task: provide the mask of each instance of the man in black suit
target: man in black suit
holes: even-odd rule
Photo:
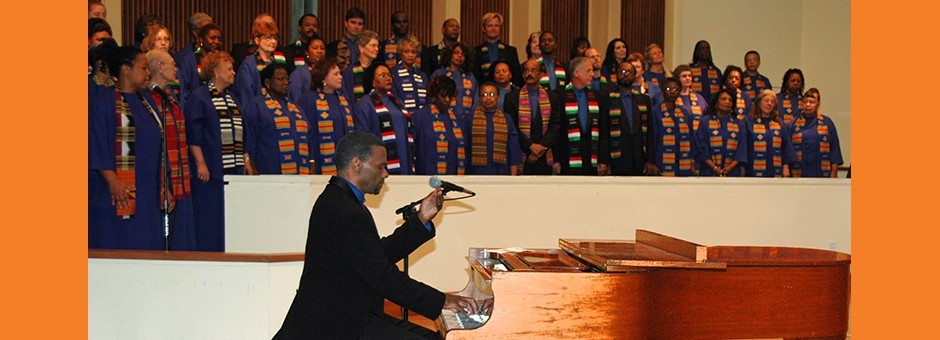
[[[461,31],[460,24],[457,19],[449,18],[443,24],[441,30],[443,38],[438,44],[430,46],[424,49],[421,58],[422,62],[421,67],[425,74],[430,75],[444,64],[440,59],[443,50],[458,42]]]
[[[510,70],[513,76],[511,82],[515,85],[520,87],[524,84],[519,66],[519,59],[516,47],[510,45],[500,41],[501,29],[503,22],[503,15],[493,12],[487,12],[482,19],[482,27],[486,41],[480,44],[475,47],[476,58],[477,62],[474,71],[476,79],[481,82],[485,80],[493,80],[486,77],[490,72],[490,67],[496,60],[505,60],[509,62]]]
[[[406,339],[439,338],[436,333],[413,324],[383,314],[384,299],[388,299],[406,308],[435,320],[444,308],[463,313],[477,310],[476,302],[469,298],[443,293],[402,273],[395,264],[436,234],[432,220],[443,206],[443,191],[438,187],[421,201],[419,211],[390,235],[380,239],[373,218],[364,203],[366,194],[378,194],[388,176],[386,148],[379,138],[367,132],[352,132],[338,142],[335,162],[339,175],[332,177],[312,208],[305,251],[305,262],[299,288],[281,328],[273,339]]]
[[[526,157],[522,173],[526,175],[552,175],[552,167],[548,161],[555,161],[550,150],[559,132],[562,117],[561,112],[553,107],[558,104],[554,93],[538,84],[543,75],[544,70],[540,62],[534,59],[528,59],[523,65],[523,76],[526,86],[509,92],[504,99],[505,112],[511,116],[519,132],[520,145]]]
[[[649,159],[647,150],[649,143],[648,139],[652,137],[652,131],[648,131],[650,127],[650,119],[649,115],[652,108],[651,100],[648,94],[632,90],[632,84],[636,78],[637,72],[635,65],[628,61],[622,61],[616,70],[617,80],[617,86],[610,87],[605,92],[609,104],[611,156],[610,167],[612,175],[621,175],[640,176],[645,175],[645,166]]]
[[[608,167],[610,159],[609,138],[609,123],[608,100],[589,87],[593,77],[593,66],[590,60],[584,57],[578,57],[571,61],[572,74],[570,84],[558,87],[554,92],[559,103],[553,107],[561,118],[560,129],[552,148],[554,158],[553,173],[564,175],[609,175],[610,171]]]

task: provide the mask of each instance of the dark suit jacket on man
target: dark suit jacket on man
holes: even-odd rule
[[[562,117],[559,112],[555,107],[560,102],[554,97],[556,92],[547,91],[552,108],[552,112],[549,122],[548,129],[543,133],[543,125],[541,119],[532,119],[530,132],[530,136],[526,137],[522,132],[519,122],[519,105],[520,91],[529,91],[526,87],[517,89],[514,89],[507,93],[504,102],[504,110],[511,118],[519,131],[519,144],[526,158],[531,152],[530,147],[536,143],[551,149],[559,132]],[[551,169],[547,164],[547,152],[533,165],[526,164],[523,168],[526,175],[534,174],[547,175],[551,175]],[[538,98],[529,97],[531,101],[538,102]],[[534,112],[535,117],[541,117],[540,112]]]
[[[650,123],[652,108],[651,100],[649,95],[631,91],[627,91],[631,96],[631,108],[623,108],[623,102],[621,98],[609,98],[609,94],[619,90],[619,87],[612,87],[607,91],[610,110],[618,109],[622,110],[621,116],[617,122],[611,117],[611,128],[614,128],[614,124],[618,124],[621,129],[621,135],[618,139],[621,150],[621,157],[617,159],[611,159],[611,174],[616,175],[632,175],[639,176],[643,175],[644,166],[648,159],[648,140],[653,137]],[[634,123],[631,130],[627,115],[632,115]],[[647,127],[647,133],[643,132],[643,127]],[[644,115],[641,108],[647,110]],[[612,137],[611,144],[615,142]]]
[[[483,70],[483,64],[487,62],[491,64],[498,60],[503,60],[508,61],[512,77],[511,82],[518,87],[522,87],[525,85],[520,68],[518,53],[516,47],[504,43],[500,41],[499,43],[504,45],[504,49],[497,51],[497,60],[489,60],[488,56],[484,56],[483,49],[487,44],[486,42],[480,44],[475,47],[474,72],[478,81],[482,82],[489,79],[486,77],[489,71]]]
[[[555,89],[555,95],[559,103],[553,106],[561,118],[560,128],[555,142],[552,148],[556,163],[561,163],[561,175],[597,175],[597,168],[591,164],[591,136],[590,132],[593,125],[589,120],[587,132],[580,130],[580,118],[576,119],[577,126],[572,126],[566,114],[565,109],[567,95],[566,86]],[[610,160],[609,135],[609,120],[608,101],[605,94],[601,94],[587,87],[584,89],[588,95],[588,104],[593,100],[597,101],[599,109],[598,129],[599,133],[596,152],[598,159],[598,164],[609,164]],[[568,134],[569,127],[576,128],[581,132],[580,147],[583,165],[580,169],[572,168],[570,163],[571,149]]]
[[[445,299],[444,293],[411,278],[396,267],[396,263],[435,235],[427,230],[417,217],[410,219],[388,236],[380,238],[370,211],[359,202],[349,185],[343,179],[334,176],[316,201],[311,214],[306,245],[304,267],[299,288],[281,328],[274,339],[353,339],[361,334],[364,323],[371,315],[382,316],[385,298],[434,320],[441,312]]]

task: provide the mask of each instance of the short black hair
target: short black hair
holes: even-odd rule
[[[340,139],[337,146],[335,158],[335,164],[337,168],[337,172],[341,174],[351,165],[353,159],[358,157],[360,160],[365,161],[372,157],[374,146],[383,147],[384,145],[378,137],[370,133],[362,131],[353,131]]]
[[[148,32],[148,27],[152,24],[157,23],[162,24],[162,18],[158,15],[154,13],[146,13],[137,18],[135,24],[135,43],[141,43],[146,36]]]
[[[361,9],[357,7],[351,7],[346,13],[345,17],[345,21],[347,21],[353,18],[360,18],[364,21],[366,20],[366,16],[365,12]]]
[[[311,13],[305,13],[299,18],[298,22],[298,26],[304,25],[303,24],[303,20],[307,17],[312,17],[318,21],[319,23],[319,19],[315,14]]]
[[[96,33],[104,31],[108,32],[108,34],[113,36],[112,29],[110,25],[106,20],[99,18],[88,18],[88,39],[91,39]]]
[[[391,72],[391,70],[388,65],[382,62],[373,62],[365,71],[363,77],[363,87],[365,92],[368,93],[373,89],[373,82],[375,77],[375,73],[379,67],[384,67]]]
[[[456,95],[456,84],[453,79],[447,76],[442,74],[437,76],[432,79],[428,86],[428,94],[430,98],[435,98],[441,94],[448,95],[452,97]]]
[[[283,63],[278,63],[274,62],[264,67],[260,73],[260,77],[262,84],[267,80],[271,80],[278,69],[283,69],[286,73],[288,70],[287,65]]]

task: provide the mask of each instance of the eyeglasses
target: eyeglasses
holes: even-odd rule
[[[679,91],[679,88],[673,87],[665,87],[664,90],[667,91]]]
[[[378,78],[386,78],[390,77],[390,73],[378,73],[380,74],[375,74],[375,77]]]
[[[263,40],[277,40],[277,37],[275,36],[261,36],[260,38]]]
[[[496,93],[488,92],[486,93],[482,93],[481,96],[486,97],[493,97],[497,95]]]

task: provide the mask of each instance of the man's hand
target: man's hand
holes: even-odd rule
[[[436,188],[421,201],[418,217],[423,224],[426,224],[436,216],[442,207],[444,197],[442,188]]]
[[[467,315],[472,314],[477,314],[478,308],[475,300],[471,298],[452,294],[446,294],[446,296],[443,308],[450,310],[456,313],[459,313]]]

